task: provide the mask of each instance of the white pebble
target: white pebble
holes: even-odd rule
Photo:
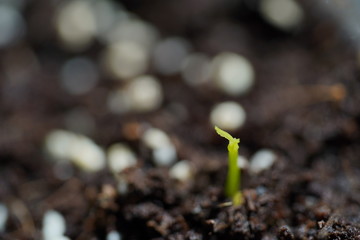
[[[277,158],[276,154],[271,150],[267,149],[263,149],[258,151],[251,157],[249,169],[251,173],[257,174],[264,170],[268,169],[273,165]]]
[[[126,88],[127,93],[130,99],[132,110],[139,112],[146,112],[155,110],[160,107],[161,103],[162,103],[163,97],[162,87],[158,80],[151,76],[141,76],[131,81]]]
[[[59,212],[52,210],[48,210],[45,214],[43,218],[43,223],[42,232],[44,240],[49,240],[58,239],[58,237],[62,237],[65,233],[66,229],[66,223],[64,218]]]
[[[273,25],[283,30],[291,30],[295,28],[300,26],[303,21],[304,15],[303,9],[301,7],[296,1],[292,0],[262,0],[260,3],[260,11],[266,20]]]
[[[212,110],[210,116],[210,120],[212,124],[226,130],[235,130],[239,128],[245,123],[246,115],[245,111],[244,110],[241,105],[235,102],[227,101],[229,102],[224,102],[216,105]]]
[[[177,162],[174,166],[173,165],[169,171],[169,175],[170,177],[180,181],[185,182],[189,180],[192,176],[192,169],[190,164],[189,161],[185,160],[184,160]]]
[[[107,234],[106,240],[121,240],[122,238],[121,234],[117,231],[113,230],[111,231]]]
[[[210,64],[209,60],[206,55],[199,53],[195,53],[197,54],[192,54],[185,58],[182,64],[181,71],[182,76],[186,83],[191,86],[195,86],[201,84],[202,84],[208,81],[210,77]]]
[[[163,96],[162,87],[158,80],[151,76],[141,76],[131,81],[122,89],[117,90],[109,94],[107,104],[110,111],[115,113],[134,112],[148,112],[153,111],[157,109],[161,106],[163,100]]]
[[[103,150],[90,139],[85,136],[62,130],[54,130],[48,134],[45,140],[45,146],[48,153],[54,158],[58,160],[70,160],[76,165],[82,169],[82,170],[91,172],[94,171],[99,171],[105,167],[105,154]]]
[[[242,156],[238,156],[238,162],[237,160],[238,166],[240,169],[247,169],[249,167],[249,163],[248,159]]]
[[[25,31],[25,24],[23,19],[19,12],[14,8],[7,5],[0,5],[0,48],[5,47],[15,42],[21,38],[24,35]]]
[[[146,51],[150,51],[150,50],[155,44],[158,38],[158,33],[156,29],[150,24],[139,19],[135,18],[129,18],[127,19],[120,19],[117,24],[107,32],[104,36],[108,43],[125,42],[133,42],[143,47]]]
[[[124,80],[138,76],[142,74],[147,70],[148,64],[148,54],[144,46],[140,45],[135,42],[127,41],[120,41],[108,46],[103,55],[103,63],[106,69],[113,77],[117,79]]]
[[[152,149],[155,149],[160,148],[165,145],[169,145],[172,144],[169,137],[168,136],[165,132],[159,129],[155,128],[149,128],[143,133],[142,138],[143,143],[148,147]]]
[[[175,74],[180,71],[182,62],[188,54],[190,48],[189,44],[184,39],[178,38],[169,38],[157,43],[159,44],[155,47],[154,54],[154,66],[157,71],[162,74],[166,75],[170,75]]]
[[[78,0],[73,1],[66,1],[66,3],[60,7],[56,19],[56,25],[59,36],[63,43],[66,48],[77,51],[82,50],[89,46],[91,44],[96,33],[96,23],[94,14],[91,6],[90,1]]]
[[[225,52],[218,55],[213,59],[212,66],[212,75],[218,87],[228,95],[241,95],[247,93],[254,84],[254,70],[250,62],[244,57],[234,53]]]
[[[5,231],[7,219],[8,219],[8,209],[4,204],[0,203],[0,233]]]
[[[77,57],[66,62],[63,66],[61,72],[61,81],[62,85],[66,91],[72,94],[76,95],[83,94],[91,90],[96,84],[98,80],[98,74],[96,65],[89,59],[80,57]]]
[[[176,160],[177,155],[175,147],[171,144],[172,145],[168,144],[170,145],[165,145],[153,150],[153,157],[154,163],[158,166],[169,166],[175,162]]]
[[[108,150],[108,155],[109,167],[112,172],[115,173],[121,172],[123,170],[132,166],[136,165],[137,161],[137,159],[135,155],[131,149],[123,144],[118,143],[110,146]]]

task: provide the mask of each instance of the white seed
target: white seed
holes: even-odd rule
[[[19,12],[14,8],[8,5],[0,5],[0,48],[5,47],[17,41],[24,35],[25,31],[25,24],[23,19]]]
[[[128,192],[128,183],[125,179],[121,178],[119,180],[118,178],[117,187],[117,192],[121,195],[126,195]]]
[[[122,238],[121,234],[117,231],[113,230],[111,231],[107,234],[106,240],[121,240]]]
[[[62,85],[66,91],[72,94],[76,95],[83,94],[91,90],[96,84],[98,80],[98,74],[96,65],[89,59],[85,58],[78,57],[70,60],[65,63],[62,68],[61,73],[61,81]]]
[[[103,57],[103,63],[106,69],[114,78],[124,80],[138,76],[146,71],[148,64],[148,54],[144,46],[140,45],[135,42],[127,41],[119,41],[109,46],[105,51]]]
[[[64,120],[66,128],[71,131],[82,134],[89,135],[93,134],[93,133],[95,129],[95,122],[93,118],[90,114],[89,112],[84,109],[79,108],[75,108],[66,113]]]
[[[57,239],[57,237],[59,237],[63,236],[66,230],[66,223],[64,218],[59,212],[52,210],[48,210],[45,214],[43,218],[43,223],[42,232],[44,240],[48,240]]]
[[[162,74],[166,75],[170,75],[175,74],[180,71],[182,62],[188,54],[190,48],[189,44],[184,39],[178,38],[169,38],[157,43],[159,44],[155,47],[154,54],[154,66],[156,70]]]
[[[158,166],[169,166],[175,162],[177,156],[175,147],[171,144],[172,145],[165,145],[159,148],[153,150],[153,157],[154,163]]]
[[[155,44],[158,38],[158,33],[156,29],[150,24],[139,19],[133,18],[129,18],[125,19],[121,19],[116,23],[114,27],[107,32],[104,37],[108,43],[125,42],[133,42],[143,47],[146,51],[150,51],[150,50]]]
[[[45,140],[45,147],[48,153],[54,158],[58,160],[70,160],[76,165],[82,169],[82,170],[91,172],[100,170],[105,167],[105,154],[103,150],[90,139],[85,136],[62,130],[54,130],[48,134]]]
[[[57,30],[62,41],[65,47],[71,50],[79,51],[84,49],[92,43],[94,35],[96,34],[96,23],[92,8],[89,1],[79,0],[73,1],[68,1],[63,5],[61,6],[56,18],[56,24]]]
[[[8,209],[4,204],[0,203],[0,233],[5,231],[7,219],[8,219]]]
[[[246,116],[246,114],[244,110],[241,105],[237,104],[239,103],[228,101],[230,102],[224,102],[216,105],[211,112],[210,117],[210,118],[212,125],[215,125],[223,129],[228,130],[235,130],[239,128],[244,124]]]
[[[131,101],[127,94],[125,90],[121,89],[117,89],[109,94],[107,100],[107,108],[108,108],[110,112],[114,113],[119,114],[123,113],[128,112],[131,110]]]
[[[76,165],[85,171],[92,172],[102,170],[105,166],[106,161],[105,160],[105,154],[103,150],[96,144],[92,140],[85,136],[80,135],[76,134],[76,139],[70,151],[70,158],[73,162]]]
[[[277,157],[275,153],[271,150],[267,149],[263,149],[258,151],[251,157],[249,169],[251,173],[257,174],[260,173],[260,172],[270,168],[274,163],[275,162]]]
[[[190,164],[189,161],[185,160],[184,160],[177,162],[169,171],[169,175],[170,177],[178,180],[184,182],[188,181],[192,176],[192,169]]]
[[[260,10],[265,19],[270,23],[280,29],[285,30],[291,30],[295,28],[300,26],[303,21],[304,15],[303,9],[301,7],[296,1],[292,0],[262,0],[260,3]]]
[[[250,62],[244,57],[234,53],[225,52],[220,54],[215,57],[212,63],[212,75],[218,87],[228,95],[241,95],[247,93],[250,89],[254,83],[254,71],[252,66]]]
[[[210,76],[210,65],[209,60],[206,55],[199,53],[195,53],[197,54],[192,54],[185,58],[182,64],[181,71],[182,76],[186,83],[191,86],[195,86],[204,83],[209,80]]]
[[[240,169],[247,169],[249,167],[249,163],[248,159],[242,156],[238,156],[238,162],[237,160],[238,166]]]
[[[115,173],[121,172],[123,170],[132,166],[136,165],[137,161],[137,159],[135,155],[131,150],[131,149],[124,145],[119,143],[115,144],[113,144],[108,150],[108,154],[109,166],[110,170]]]
[[[132,110],[138,112],[146,112],[156,110],[161,105],[163,98],[162,87],[158,80],[151,76],[141,76],[131,81],[126,88],[126,92],[130,100]]]
[[[159,129],[155,128],[149,128],[144,132],[142,136],[142,140],[146,146],[152,149],[156,149],[166,145],[170,145],[172,144],[169,137],[168,136],[165,132]]]

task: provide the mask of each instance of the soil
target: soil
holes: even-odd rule
[[[23,13],[29,27],[25,41],[0,51],[1,68],[0,137],[0,201],[9,206],[10,214],[5,233],[0,233],[0,239],[41,239],[42,214],[50,208],[62,213],[66,219],[67,228],[66,235],[73,239],[105,239],[110,230],[118,230],[124,239],[212,239],[360,239],[360,131],[360,93],[359,70],[356,49],[344,40],[334,21],[319,9],[312,7],[311,1],[301,1],[306,11],[306,23],[299,29],[290,33],[280,31],[265,22],[256,10],[256,2],[237,1],[133,1],[127,0],[122,2],[128,9],[156,26],[163,36],[181,36],[190,41],[194,49],[212,56],[222,51],[232,51],[246,56],[254,65],[256,72],[256,84],[249,94],[239,97],[229,97],[209,85],[199,88],[186,86],[179,75],[168,77],[156,74],[164,88],[165,100],[160,109],[152,113],[115,115],[105,110],[106,94],[120,83],[109,79],[104,75],[96,88],[81,96],[71,96],[60,87],[58,74],[60,66],[72,54],[61,48],[51,22],[47,20],[55,11],[55,6],[46,0],[28,2]],[[91,138],[101,146],[107,147],[116,142],[126,142],[138,155],[139,164],[121,173],[121,177],[128,181],[128,192],[124,194],[117,193],[116,178],[107,170],[89,174],[75,168],[72,178],[64,180],[57,178],[53,170],[54,163],[43,154],[43,139],[50,130],[65,127],[64,114],[74,108],[86,109],[94,118],[96,129]],[[241,139],[240,154],[249,157],[258,150],[266,148],[275,150],[279,158],[271,168],[254,176],[245,170],[242,173],[242,188],[246,203],[237,207],[231,206],[223,192],[227,168],[226,142],[216,135],[208,119],[211,109],[217,102],[231,100],[241,103],[247,113],[247,122],[239,131],[231,133]],[[168,167],[154,167],[150,156],[138,138],[138,130],[149,124],[168,133],[175,144],[180,159],[189,159],[194,169],[193,180],[182,184],[169,178]],[[5,66],[13,62],[28,71],[27,76],[16,82],[5,81]],[[96,42],[91,48],[81,54],[96,60],[102,46]],[[39,66],[28,66],[30,54],[36,54]],[[185,106],[182,112],[173,106]]]

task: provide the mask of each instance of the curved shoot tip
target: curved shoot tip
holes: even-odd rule
[[[233,138],[230,134],[216,126],[215,127],[215,131],[221,136],[227,139],[227,141],[228,139],[230,143],[237,144],[240,142],[240,139],[236,138]]]

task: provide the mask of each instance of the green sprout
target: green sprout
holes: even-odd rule
[[[233,205],[237,206],[242,204],[243,200],[243,197],[241,191],[239,190],[240,184],[240,170],[237,163],[238,159],[238,152],[240,139],[234,138],[228,133],[221,129],[216,126],[215,127],[215,131],[221,136],[225,138],[229,141],[228,148],[228,166],[229,164],[226,183],[225,192],[226,196],[232,199]]]

